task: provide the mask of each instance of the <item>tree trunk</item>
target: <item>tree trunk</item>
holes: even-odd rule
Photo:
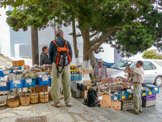
[[[89,56],[87,56],[85,55],[88,50],[90,47],[89,43],[90,44],[89,38],[90,39],[89,35],[90,33],[89,26],[86,26],[84,31],[82,31],[83,43],[83,59],[84,61],[89,60]]]
[[[90,47],[90,40],[89,42],[90,36],[89,37],[90,31],[90,29],[88,25],[86,25],[85,28],[86,29],[80,32],[82,32],[83,42],[83,66],[82,64],[83,68],[90,69],[91,68],[90,65],[89,55],[87,56],[85,55],[88,50]]]
[[[76,60],[78,60],[79,55],[79,51],[77,47],[77,43],[76,34],[75,22],[75,18],[72,22],[72,27],[73,33],[72,31],[73,35],[73,43],[75,56]]]
[[[36,64],[39,65],[39,54],[38,41],[38,28],[35,28],[31,27],[31,40],[32,44],[31,42],[32,46],[32,65]]]
[[[93,68],[94,68],[97,63],[96,60],[94,53],[92,52],[90,55],[90,62]]]

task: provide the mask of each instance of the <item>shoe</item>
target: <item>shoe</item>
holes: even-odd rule
[[[131,111],[132,114],[139,115],[139,112],[137,112],[133,110],[134,111]]]
[[[60,108],[61,107],[61,103],[59,102],[55,103],[57,104],[53,104],[51,105],[57,108]]]
[[[66,104],[67,107],[71,107],[72,105],[70,102]]]
[[[142,113],[141,109],[140,111],[139,109],[139,113]]]

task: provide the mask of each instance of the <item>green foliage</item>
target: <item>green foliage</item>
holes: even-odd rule
[[[125,25],[122,30],[118,32],[116,38],[117,36],[117,41],[116,43],[119,49],[120,49],[128,55],[131,54],[137,54],[137,52],[142,52],[153,45],[155,43],[155,39],[153,37],[149,32],[148,28],[147,28],[140,23],[138,22],[133,22],[129,25]]]
[[[145,51],[142,57],[145,59],[161,59],[162,61],[162,55],[156,53],[156,50],[148,50],[146,51]]]
[[[123,53],[123,56],[127,56],[138,53],[138,52],[142,52],[153,45],[157,46],[158,48],[162,50],[162,44],[161,40],[162,36],[162,13],[160,13],[151,5],[156,1],[148,0],[30,0],[28,1],[24,0],[19,1],[21,2],[9,3],[5,3],[16,7],[14,11],[12,11],[8,18],[7,22],[11,26],[16,30],[22,28],[25,30],[28,26],[41,27],[45,26],[50,21],[54,21],[58,26],[63,25],[67,26],[71,24],[72,20],[77,20],[78,24],[77,26],[80,30],[83,37],[83,33],[87,31],[88,35],[86,38],[83,38],[83,42],[88,41],[89,43],[95,41],[92,45],[83,48],[87,48],[85,52],[92,51],[95,49],[95,45],[100,45],[100,41],[104,40],[109,43]],[[96,32],[102,34],[98,37],[96,35],[94,39],[88,38],[90,34]]]

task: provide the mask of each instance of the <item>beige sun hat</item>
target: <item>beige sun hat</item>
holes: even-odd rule
[[[103,60],[102,59],[98,59],[98,62],[103,62]]]

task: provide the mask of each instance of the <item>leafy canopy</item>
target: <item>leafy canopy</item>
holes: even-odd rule
[[[11,3],[3,3],[6,4],[10,4],[16,7],[14,11],[10,12],[8,20],[7,20],[10,26],[14,27],[14,30],[18,30],[20,28],[26,30],[28,26],[32,26],[41,27],[46,25],[50,21],[54,21],[58,25],[62,25],[69,26],[74,19],[79,22],[77,26],[79,28],[82,34],[87,33],[89,35],[85,38],[83,37],[83,43],[86,43],[88,40],[88,46],[85,46],[87,52],[91,52],[100,46],[104,42],[109,43],[123,53],[123,56],[134,54],[139,53],[137,52],[142,52],[153,45],[157,46],[160,49],[162,49],[162,41],[161,43],[162,35],[162,14],[156,8],[154,4],[158,0],[30,0],[28,1],[24,0],[20,0],[22,1]],[[159,7],[162,3],[162,2],[158,1]]]

